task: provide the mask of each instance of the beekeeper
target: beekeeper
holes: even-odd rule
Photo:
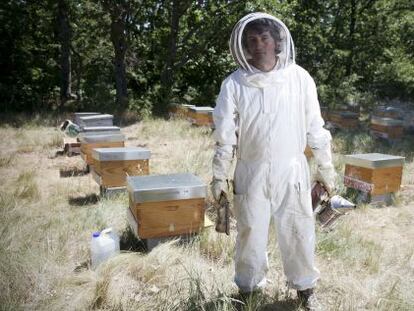
[[[313,291],[320,274],[314,263],[315,240],[315,228],[311,202],[311,188],[308,164],[304,152],[307,144],[311,147],[317,164],[317,174],[314,178],[323,183],[330,193],[334,187],[335,172],[332,162],[330,133],[323,128],[324,122],[321,116],[315,83],[307,71],[295,64],[294,44],[289,31],[283,22],[273,16],[263,13],[253,13],[245,16],[234,27],[230,41],[230,51],[240,67],[223,81],[213,114],[215,125],[214,137],[216,145],[213,163],[212,193],[217,202],[223,194],[227,196],[230,166],[234,154],[238,157],[234,175],[234,211],[237,222],[237,235],[235,261],[235,281],[241,293],[253,292],[265,285],[268,266],[267,249],[269,225],[272,218],[276,228],[284,271],[289,285],[298,291],[299,298],[309,309],[315,297]]]

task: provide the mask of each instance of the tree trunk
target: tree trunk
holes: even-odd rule
[[[111,14],[112,21],[111,22],[111,40],[113,44],[114,48],[115,55],[114,62],[114,68],[116,88],[116,102],[118,106],[118,110],[121,111],[126,110],[128,101],[127,86],[126,74],[125,61],[125,56],[127,49],[127,43],[125,31],[126,31],[125,23],[126,17],[126,12],[122,12],[119,14]]]
[[[61,81],[60,86],[60,96],[62,103],[71,98],[71,54],[70,49],[72,37],[72,32],[71,27],[69,22],[68,7],[67,3],[63,0],[58,0],[58,18],[59,36],[60,46],[61,44],[60,55]]]
[[[349,48],[350,52],[347,60],[346,71],[346,76],[350,76],[352,73],[353,60],[355,47],[355,36],[357,17],[357,4],[356,0],[351,0],[351,10],[349,28]]]
[[[170,31],[168,43],[168,53],[166,59],[165,65],[161,74],[160,81],[161,79],[161,85],[160,104],[156,107],[156,113],[161,114],[166,114],[168,106],[172,92],[172,88],[174,76],[174,64],[176,59],[177,51],[177,40],[179,31],[180,7],[180,0],[174,0],[172,3],[171,17],[170,24]]]

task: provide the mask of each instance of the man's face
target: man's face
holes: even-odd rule
[[[263,33],[258,33],[254,31],[249,30],[246,35],[247,39],[247,49],[249,53],[252,57],[254,62],[274,61],[276,56],[276,43],[271,35],[269,31],[261,32]]]

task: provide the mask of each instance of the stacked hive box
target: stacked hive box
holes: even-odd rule
[[[328,118],[332,125],[335,127],[342,129],[355,129],[358,127],[359,123],[359,114],[355,112],[335,111],[337,112],[333,112],[329,113]]]
[[[151,154],[148,149],[136,147],[122,147],[120,148],[98,148],[92,150],[93,168],[92,173],[94,178],[101,187],[104,188],[122,187],[126,186],[126,180],[127,176],[149,175],[149,159]]]
[[[184,118],[188,118],[189,108],[195,107],[194,105],[184,104],[180,105],[176,104],[170,106],[170,115],[174,117]]]
[[[173,174],[169,175],[159,175],[127,177],[127,187],[129,195],[129,204],[128,217],[131,228],[136,235],[141,239],[146,239],[173,236],[196,233],[200,231],[204,224],[204,211],[206,192],[206,185],[197,177],[191,174]]]
[[[92,134],[82,133],[78,136],[81,144],[80,151],[81,149],[81,155],[85,162],[89,165],[93,165],[92,150],[96,148],[104,148],[125,147],[125,137],[122,133],[102,134],[98,135]]]
[[[213,127],[213,119],[212,114],[214,109],[211,107],[190,107],[189,110],[189,118],[190,122],[194,125],[203,126],[208,126]]]
[[[402,113],[403,112],[399,109],[394,107],[388,107],[380,106],[374,110],[374,115],[378,117],[382,117],[394,119],[398,119],[401,117]]]
[[[79,119],[79,126],[82,128],[88,127],[113,126],[113,115],[105,114],[101,114],[97,115],[93,115],[81,117]]]
[[[393,140],[402,138],[403,132],[403,121],[384,117],[371,116],[371,122],[370,126],[371,134],[377,137]]]
[[[96,112],[76,112],[75,114],[74,112],[74,117],[73,119],[75,124],[80,125],[81,121],[80,117],[86,117],[96,115],[100,115],[100,113]]]
[[[383,154],[375,153],[371,153],[367,154],[345,155],[345,161],[346,165],[345,167],[344,186],[358,190],[368,195],[371,202],[384,200],[393,193],[399,191],[401,183],[404,157]]]
[[[121,133],[121,131],[119,127],[115,126],[96,126],[92,127],[84,127],[82,128],[82,132],[83,134],[96,135],[100,135],[117,134]]]

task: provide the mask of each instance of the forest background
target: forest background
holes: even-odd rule
[[[331,108],[348,103],[356,103],[367,109],[383,101],[396,99],[410,102],[414,94],[414,3],[408,0],[286,1],[261,0],[257,1],[196,1],[180,0],[164,1],[142,0],[8,0],[0,2],[0,94],[1,112],[57,112],[92,110],[118,114],[127,111],[136,112],[139,117],[165,113],[170,104],[181,103],[213,106],[222,80],[237,67],[228,52],[228,41],[233,25],[247,12],[262,11],[275,15],[285,22],[292,34],[297,50],[297,63],[309,71],[317,83],[321,104]]]

